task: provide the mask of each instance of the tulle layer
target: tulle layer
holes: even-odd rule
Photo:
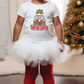
[[[14,42],[12,42],[12,43],[8,45],[8,52],[9,56],[10,56],[14,59],[15,59],[20,63],[26,63],[28,65],[32,64],[30,65],[33,67],[37,66],[38,62],[39,63],[42,65],[46,66],[48,63],[51,64],[55,63],[58,64],[62,63],[66,61],[68,56],[68,52],[70,49],[70,47],[68,45],[64,44],[62,44],[66,47],[65,48],[62,53],[59,48],[63,49],[62,48],[61,43],[60,45],[57,41],[57,37],[54,37],[54,39],[49,41],[35,42],[33,42],[29,40],[24,36],[22,37],[18,40]]]

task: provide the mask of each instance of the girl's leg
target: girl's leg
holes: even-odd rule
[[[38,65],[35,67],[31,67],[30,65],[26,65],[26,62],[25,64],[25,71],[24,84],[35,84],[36,78],[38,74]]]
[[[43,83],[46,84],[55,84],[55,82],[53,72],[53,65],[49,64],[46,66],[42,66],[40,63],[40,73],[43,79]]]

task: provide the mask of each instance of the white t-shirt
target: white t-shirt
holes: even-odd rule
[[[25,36],[29,38],[27,39],[31,39],[33,41],[39,41],[50,40],[54,38],[53,29],[54,24],[53,23],[53,18],[59,16],[61,14],[56,4],[55,4],[51,2],[47,1],[47,3],[39,5],[37,4],[35,4],[30,1],[29,1],[27,2],[26,2],[22,4],[21,5],[17,13],[19,15],[24,18],[25,18],[24,22],[25,32]]]

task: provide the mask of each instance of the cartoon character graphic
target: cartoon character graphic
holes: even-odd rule
[[[43,10],[39,9],[36,11],[36,16],[35,16],[33,21],[33,25],[29,25],[31,26],[31,29],[36,30],[45,30],[43,29],[48,30],[48,26],[46,26],[45,22],[46,24],[45,16],[44,18],[43,13],[44,15]]]

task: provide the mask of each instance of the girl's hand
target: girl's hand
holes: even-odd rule
[[[62,46],[62,49],[59,50],[62,52],[63,52],[65,46],[63,45],[62,41],[58,41],[58,44],[59,42]]]

